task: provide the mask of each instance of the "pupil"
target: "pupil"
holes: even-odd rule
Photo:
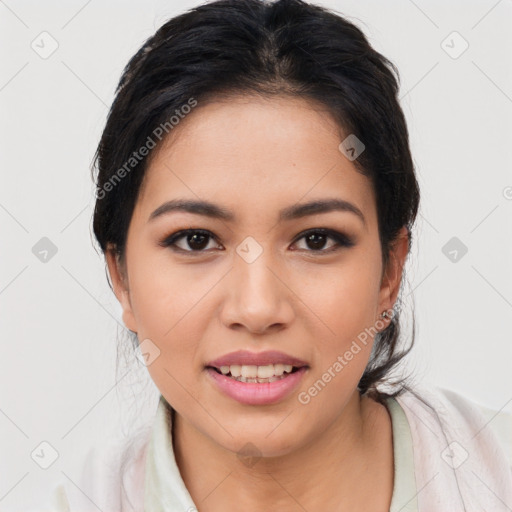
[[[189,235],[188,240],[189,245],[191,248],[200,249],[204,248],[207,244],[208,235],[206,235],[199,233],[195,233],[191,235]],[[199,237],[199,242],[198,240]]]
[[[308,235],[307,239],[308,243],[312,243],[314,249],[321,249],[325,244],[325,239],[326,235],[319,233],[313,233],[309,235]],[[320,240],[317,239],[320,238]]]

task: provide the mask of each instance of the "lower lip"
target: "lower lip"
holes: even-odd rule
[[[283,399],[293,391],[298,385],[308,367],[302,367],[298,370],[289,374],[285,377],[275,381],[266,383],[244,383],[219,373],[215,370],[211,368],[206,368],[207,372],[221,391],[232,398],[243,404],[252,405],[259,405],[272,404],[278,402]]]

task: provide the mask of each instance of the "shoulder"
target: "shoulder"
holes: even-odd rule
[[[421,387],[412,389],[408,388],[396,398],[403,407],[405,412],[410,409],[408,417],[414,421],[414,418],[418,419],[418,415],[424,420],[430,421],[449,426],[452,431],[461,433],[465,431],[475,438],[481,433],[485,431],[487,437],[499,444],[506,456],[512,468],[512,413],[502,408],[498,410],[487,407],[458,392],[437,386],[433,386],[429,388]]]
[[[489,501],[489,490],[482,488],[482,482],[486,482],[502,496],[512,502],[512,414],[503,407],[497,410],[477,403],[461,393],[435,386],[427,387],[408,388],[396,398],[407,416],[414,445],[415,459],[415,467],[422,483],[426,483],[428,474],[442,475],[446,489],[466,488],[465,494],[478,502],[479,498],[489,506],[496,506]]]
[[[100,443],[90,448],[83,459],[81,465],[81,469],[77,478],[64,475],[54,486],[51,492],[50,499],[54,512],[71,512],[78,511],[83,512],[103,510],[129,511],[138,510],[143,502],[144,467],[151,426],[146,426],[122,439],[116,438],[112,435]]]
[[[444,400],[448,404],[456,411],[459,416],[470,418],[475,418],[483,422],[482,429],[488,426],[503,447],[511,466],[512,466],[512,412],[505,409],[507,403],[500,409],[493,409],[478,403],[454,391],[439,388],[438,393]]]
[[[504,503],[512,503],[512,461],[510,433],[512,429],[512,416],[503,409],[495,410],[479,404],[460,393],[440,387],[413,386],[404,388],[395,398],[406,416],[411,435],[415,479],[420,510],[485,510],[502,511]]]

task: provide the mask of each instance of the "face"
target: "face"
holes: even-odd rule
[[[338,148],[345,136],[325,110],[299,99],[285,97],[266,99],[246,97],[200,105],[174,128],[165,144],[152,155],[128,231],[125,267],[118,266],[111,252],[106,256],[115,292],[123,307],[123,321],[149,349],[148,370],[158,389],[188,426],[220,446],[236,452],[250,440],[265,456],[284,454],[314,441],[339,419],[357,394],[357,385],[370,357],[374,333],[388,325],[379,313],[394,306],[408,243],[405,237],[397,244],[388,268],[383,270],[375,197],[371,183]],[[275,350],[301,361],[292,366],[302,369],[273,382],[251,383],[236,382],[218,370],[207,367],[215,360],[242,349],[256,355]],[[152,215],[162,204],[175,200],[212,202],[216,208],[191,211],[175,208]],[[339,200],[337,209],[314,208],[300,209],[306,203]],[[281,355],[269,354],[279,364]]]

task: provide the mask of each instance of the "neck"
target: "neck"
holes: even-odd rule
[[[210,512],[232,510],[235,503],[236,509],[249,512],[279,508],[282,512],[304,510],[347,510],[351,509],[374,510],[388,510],[391,500],[393,484],[393,465],[392,434],[390,418],[385,407],[366,397],[361,398],[357,390],[335,421],[311,442],[279,456],[243,460],[235,453],[221,446],[200,432],[176,412],[173,424],[173,441],[176,460],[185,484],[200,512]]]

